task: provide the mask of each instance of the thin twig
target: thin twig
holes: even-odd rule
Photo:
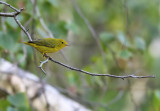
[[[13,17],[16,22],[27,36],[28,37],[31,42],[32,40],[30,35],[19,21],[17,18],[17,15],[21,13],[24,9],[24,8],[19,9],[19,10],[9,4],[5,2],[0,1],[0,4],[3,4],[11,8],[17,12],[7,13],[0,13],[0,16],[7,17]]]
[[[16,11],[14,12],[8,13],[4,13],[2,12],[1,11],[0,16],[8,17],[12,17],[16,16],[21,13],[24,9],[24,8],[19,9],[19,10],[7,3],[0,1],[0,4],[3,4],[9,7],[14,10]]]
[[[32,41],[32,39],[29,33],[28,32],[19,21],[17,18],[17,16],[14,17],[14,18],[16,22],[19,26],[24,32],[27,36],[30,41]]]
[[[9,13],[2,13],[1,11],[0,16],[9,17],[14,17],[15,16],[17,12]]]
[[[110,74],[101,74],[88,72],[74,67],[70,66],[55,60],[47,55],[44,55],[46,58],[53,62],[65,67],[71,70],[72,70],[83,73],[88,75],[95,76],[106,76],[114,78],[122,78],[120,79],[129,78],[155,78],[156,76],[155,75],[147,76],[137,76],[134,74],[127,75],[123,76],[119,76]]]
[[[9,7],[17,12],[19,12],[19,10],[7,3],[2,1],[0,1],[0,4],[3,4]]]
[[[42,68],[43,64],[47,63],[49,59],[48,57],[45,61],[41,61],[40,63],[41,63],[39,67],[44,73],[46,76],[46,73],[44,69]]]
[[[24,9],[25,8],[22,8],[16,11],[17,12],[5,13],[2,12],[1,11],[0,16],[8,17],[12,17],[16,16],[21,13]]]

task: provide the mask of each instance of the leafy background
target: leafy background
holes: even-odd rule
[[[5,0],[5,1],[18,8],[24,7],[26,9],[17,17],[26,28],[34,39],[49,37],[49,35],[40,21],[41,17],[48,28],[56,38],[62,38],[66,40],[70,43],[70,46],[63,49],[64,58],[61,53],[49,54],[57,60],[85,70],[90,72],[101,73],[107,73],[117,75],[125,75],[129,74],[144,75],[151,75],[155,74],[158,78],[154,79],[119,79],[104,77],[93,77],[69,70],[55,64],[49,62],[45,67],[47,74],[46,81],[51,84],[71,92],[72,95],[80,98],[82,104],[96,111],[106,111],[106,109],[112,111],[122,111],[135,110],[139,109],[141,111],[160,111],[160,101],[159,76],[160,72],[159,68],[160,64],[160,37],[159,39],[160,31],[160,14],[159,10],[160,4],[160,0],[118,0],[75,0],[83,13],[95,30],[103,50],[104,54],[103,57],[92,35],[84,21],[74,7],[72,0],[65,1],[63,0],[37,0],[36,5],[39,9],[41,16],[38,16],[34,10],[34,6],[30,0],[13,0],[15,1]],[[12,18],[1,18],[0,26],[0,53],[1,57],[18,64],[21,68],[34,73],[40,76],[36,68],[39,63],[39,61],[44,59],[40,53],[28,46],[25,46],[20,42],[28,40],[21,30]],[[12,99],[23,96],[21,101],[27,101],[24,94],[19,94],[10,96],[5,100],[1,100],[0,105],[1,107],[3,103],[6,102],[9,111],[17,111],[18,109],[14,110],[12,106],[19,108],[26,108],[27,111],[30,110],[29,106],[27,102],[23,102],[22,107],[12,102]],[[0,10],[4,12],[11,12],[12,10],[1,5],[0,6]]]

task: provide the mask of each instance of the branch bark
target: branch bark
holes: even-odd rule
[[[122,78],[120,79],[129,78],[155,78],[155,75],[147,76],[137,76],[134,74],[132,74],[124,76],[120,76],[109,74],[101,74],[88,72],[77,68],[73,67],[70,66],[55,60],[49,56],[47,55],[43,55],[51,61],[64,67],[68,68],[68,69],[83,73],[88,75],[95,76],[105,76],[115,78]]]

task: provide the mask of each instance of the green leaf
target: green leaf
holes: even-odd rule
[[[21,48],[20,45],[21,44],[17,42],[19,38],[19,34],[17,33],[15,33],[17,32],[12,30],[7,32],[1,32],[0,30],[0,46],[2,49],[6,49],[10,51],[9,52],[13,53],[17,51]]]
[[[23,58],[24,60],[24,54],[20,53],[18,55],[17,53],[16,60],[19,61],[20,64],[19,64],[23,69],[25,66],[27,61],[20,62],[22,61]]]
[[[14,48],[14,43],[15,43],[12,36],[10,35],[9,34],[9,33],[0,32],[0,46],[4,48],[2,49],[9,49],[7,50],[12,51]]]
[[[53,23],[49,24],[49,30],[50,28],[53,33],[54,31],[54,34],[56,37],[65,38],[67,34],[67,30],[68,31],[66,27],[66,22],[64,21],[59,21],[59,22],[52,24]]]
[[[153,99],[153,103],[154,111],[159,111],[160,97],[160,90],[155,90],[154,93]]]
[[[99,86],[103,87],[104,84],[101,78],[102,77],[96,77],[92,78],[92,81],[96,80],[95,81]]]
[[[15,28],[15,30],[18,26],[14,19],[9,17],[7,18],[6,19],[6,23],[13,28]]]
[[[121,31],[120,34],[119,32],[117,37],[121,44],[122,44],[127,47],[129,46],[129,42],[126,37]]]
[[[26,95],[23,93],[16,93],[18,94],[8,96],[7,99],[11,104],[17,107],[29,107],[29,105]]]
[[[104,32],[100,33],[100,38],[104,44],[109,43],[114,39],[114,35],[111,33]]]
[[[158,91],[155,91],[155,96],[159,101],[160,99],[160,90],[156,90]]]
[[[10,107],[7,108],[7,111],[19,111],[17,109],[10,106]]]
[[[77,33],[78,35],[79,30],[77,24],[74,23],[74,22],[70,22],[72,23],[69,23],[65,25],[66,29],[71,30],[75,33]]]
[[[119,56],[125,59],[129,59],[132,55],[132,53],[130,51],[126,50],[122,50],[119,54]]]
[[[75,79],[74,72],[69,71],[68,73],[67,71],[68,82],[72,85],[76,82]]]
[[[48,2],[52,4],[52,6],[56,6],[57,8],[58,4],[58,1],[56,0],[47,0]]]
[[[41,10],[46,11],[47,11],[46,15],[48,13],[52,13],[52,9],[56,7],[53,7],[53,4],[47,0],[43,0],[41,4],[42,4],[41,9]]]
[[[27,0],[24,2],[25,6],[25,13],[29,14],[28,15],[27,17],[29,17],[29,15],[33,17],[33,6],[31,2]],[[34,16],[36,15],[35,13]],[[20,13],[19,15],[21,15]]]
[[[141,50],[145,50],[146,49],[146,45],[144,40],[140,37],[136,37],[135,40],[136,47]]]
[[[6,99],[0,99],[0,111],[6,111],[7,107],[11,105],[10,104]]]
[[[18,111],[33,111],[27,107],[18,107]]]

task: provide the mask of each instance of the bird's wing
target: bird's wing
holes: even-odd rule
[[[52,48],[55,48],[56,42],[57,41],[51,41],[43,39],[39,39],[37,40],[29,41],[29,43],[32,43],[38,46],[44,46]]]

